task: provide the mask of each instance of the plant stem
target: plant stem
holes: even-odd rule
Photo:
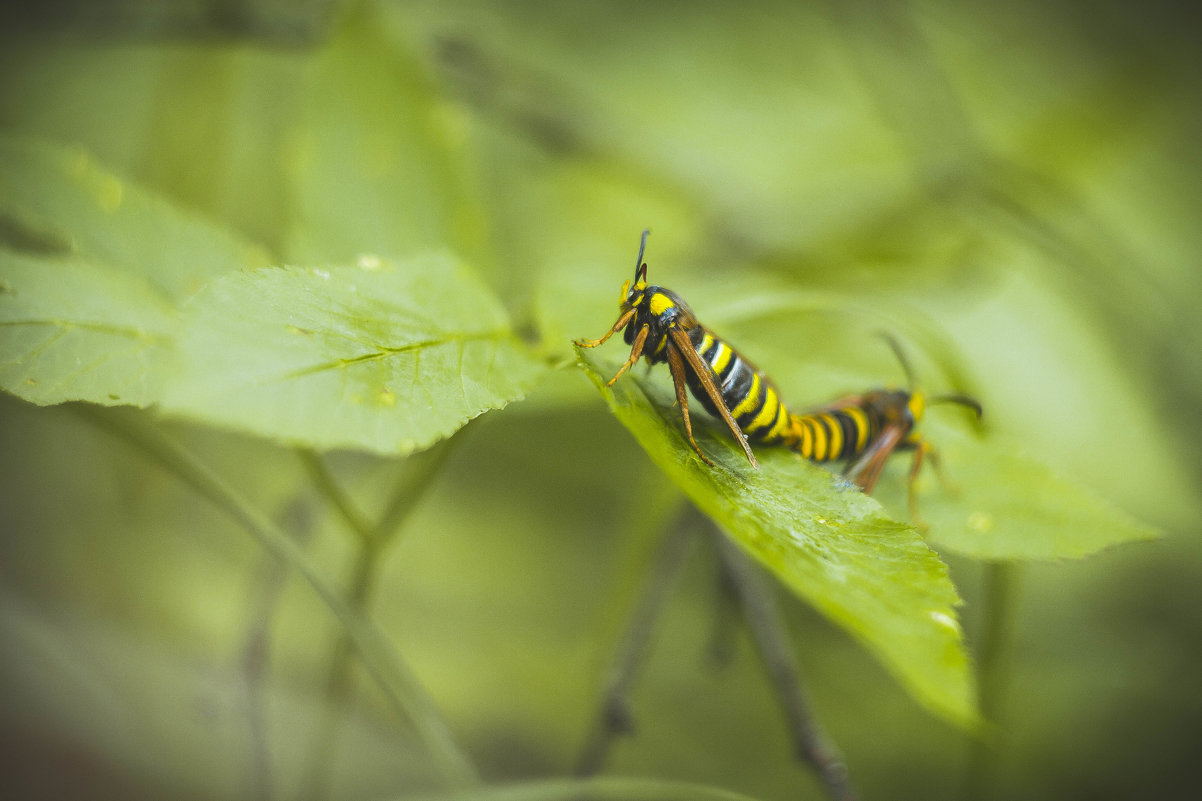
[[[681,521],[688,518],[691,507],[685,507],[685,511],[671,526],[659,549],[641,594],[631,614],[608,672],[599,712],[587,738],[574,771],[576,776],[590,776],[602,768],[613,740],[617,735],[631,732],[634,724],[627,703],[630,690],[646,657],[655,624],[680,574],[694,540],[693,530]]]
[[[713,600],[712,626],[708,651],[713,664],[720,668],[729,666],[735,659],[738,648],[738,638],[741,633],[743,613],[740,596],[734,578],[722,559],[718,558],[716,566],[716,589]]]
[[[297,455],[316,488],[332,505],[347,525],[357,536],[363,546],[369,546],[374,532],[363,515],[333,477],[324,459],[317,453],[309,449],[297,449]]]
[[[724,533],[715,528],[714,537],[719,555],[728,571],[739,597],[754,640],[764,665],[780,697],[790,730],[794,737],[798,756],[813,767],[829,796],[837,801],[853,801],[856,797],[850,785],[845,765],[832,750],[811,714],[802,686],[799,667],[789,646],[784,622],[770,587],[752,562]]]
[[[134,421],[134,416],[81,404],[70,407],[87,420],[117,436],[148,456],[227,514],[251,534],[260,545],[274,557],[294,570],[308,583],[334,615],[359,654],[365,668],[373,677],[398,713],[411,722],[448,787],[459,789],[475,786],[478,782],[476,770],[456,742],[437,709],[400,655],[377,627],[359,611],[349,606],[337,592],[325,582],[317,568],[297,545],[215,473],[189,452],[150,427]]]
[[[996,723],[1009,673],[1009,651],[1013,634],[1019,566],[1008,562],[987,562],[984,567],[981,625],[981,639],[978,651],[979,698],[978,703],[983,718],[990,723]],[[997,738],[982,735],[971,742],[961,795],[965,801],[980,801],[990,794],[997,768]]]
[[[242,651],[242,664],[251,751],[251,797],[260,801],[268,801],[273,796],[270,751],[267,734],[266,700],[262,691],[265,676],[268,670],[271,648],[271,630],[274,613],[288,577],[288,567],[279,560],[265,554],[263,563],[251,586],[253,595],[250,605],[250,623]],[[308,526],[298,525],[291,528],[294,539],[302,548],[312,533]]]
[[[382,566],[382,557],[387,546],[393,541],[411,512],[439,474],[452,447],[448,439],[422,454],[412,456],[390,496],[388,503],[375,525],[368,525],[366,519],[337,482],[320,456],[308,450],[298,452],[316,485],[357,537],[359,547],[352,570],[348,599],[351,607],[366,615]],[[313,801],[319,801],[329,796],[330,778],[337,751],[337,732],[343,713],[353,696],[352,646],[345,631],[334,640],[329,656],[323,714],[311,746],[308,777],[305,783],[305,797]]]
[[[799,668],[790,649],[784,623],[769,586],[750,560],[719,530],[688,504],[673,524],[653,564],[642,593],[632,613],[611,666],[600,711],[576,767],[576,776],[589,776],[601,768],[614,736],[633,730],[626,699],[646,656],[654,625],[678,579],[697,526],[710,524],[720,559],[733,592],[737,596],[763,662],[779,694],[800,757],[814,768],[832,801],[856,801],[848,780],[846,768],[830,747],[813,718],[802,689]],[[590,794],[583,792],[571,798],[590,798]]]

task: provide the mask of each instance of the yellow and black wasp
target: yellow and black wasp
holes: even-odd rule
[[[914,509],[913,482],[930,448],[914,429],[928,401],[914,389],[910,365],[895,340],[888,339],[910,381],[911,390],[878,390],[847,397],[804,415],[789,413],[776,386],[757,367],[700,322],[679,295],[663,287],[647,284],[647,266],[643,259],[649,230],[642,234],[634,279],[622,285],[618,320],[600,339],[576,341],[580,347],[598,347],[620,330],[631,349],[628,359],[606,385],[612,385],[643,356],[652,364],[668,362],[688,441],[705,464],[714,465],[693,439],[686,387],[708,412],[722,419],[754,467],[759,467],[749,442],[784,446],[816,462],[849,461],[844,474],[866,493],[872,490],[890,453],[900,449],[916,451],[910,474],[912,513]],[[967,406],[981,416],[981,404],[966,395],[935,396],[930,403],[951,402]]]
[[[643,230],[634,280],[625,282],[621,290],[619,319],[600,339],[576,341],[578,346],[589,348],[599,346],[620,330],[631,349],[628,360],[606,384],[612,385],[643,356],[652,364],[668,362],[689,443],[706,465],[714,465],[693,439],[686,386],[707,411],[723,420],[743,449],[752,466],[759,468],[748,439],[771,444],[780,441],[788,428],[790,417],[775,387],[757,368],[699,322],[687,304],[675,293],[663,287],[647,284],[647,266],[643,259],[649,230]]]
[[[791,422],[791,431],[786,444],[805,458],[818,462],[847,461],[843,474],[866,493],[871,493],[889,456],[896,450],[914,450],[914,455],[909,474],[908,495],[911,518],[918,523],[915,483],[925,456],[938,468],[936,454],[928,442],[915,430],[928,405],[943,403],[959,404],[972,410],[979,420],[984,412],[980,403],[972,397],[957,393],[927,397],[915,389],[913,373],[908,360],[897,341],[886,335],[886,339],[902,366],[909,388],[905,390],[875,389],[862,394],[847,396],[803,415],[793,415]]]

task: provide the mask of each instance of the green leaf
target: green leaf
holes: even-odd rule
[[[977,723],[973,678],[954,609],[960,601],[944,564],[911,527],[891,520],[873,499],[824,470],[780,448],[759,448],[760,470],[753,470],[730,436],[712,432],[700,413],[693,415],[698,443],[717,464],[713,469],[700,462],[685,440],[680,420],[666,389],[653,380],[626,377],[610,388],[603,386],[617,365],[603,365],[590,354],[577,347],[580,365],[601,391],[611,409],[663,471],[703,511],[795,593],[861,641],[921,703],[936,712],[965,726]]]
[[[1159,532],[1106,502],[1085,487],[1061,475],[1042,462],[1023,453],[1001,436],[975,436],[934,416],[923,421],[924,433],[939,457],[946,480],[941,482],[934,470],[924,469],[916,485],[920,516],[929,527],[929,539],[937,545],[974,558],[993,560],[1030,560],[1080,558],[1121,543],[1157,538]],[[898,466],[891,466],[890,474],[882,477],[876,492],[888,508],[904,509],[906,477]],[[908,457],[901,458],[908,465]]]
[[[177,371],[169,385],[164,407],[168,411],[314,448],[350,447],[386,454],[408,454],[451,434],[473,417],[521,397],[544,368],[512,334],[504,310],[488,289],[469,271],[445,255],[431,255],[397,263],[364,258],[358,266],[271,269],[226,275],[194,301],[179,345]]]
[[[121,272],[91,260],[74,257],[46,258],[0,250],[0,387],[28,401],[43,405],[79,400],[108,405],[123,404],[146,406],[159,398],[162,364],[175,324],[171,308],[145,280],[134,274]]]
[[[0,242],[6,239],[11,246],[39,252],[71,252],[138,275],[167,298],[183,299],[197,291],[210,277],[236,269],[267,264],[267,254],[220,227],[185,212],[168,201],[105,170],[82,150],[0,136]]]

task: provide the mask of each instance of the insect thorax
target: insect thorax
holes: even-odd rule
[[[666,341],[670,328],[678,326],[687,332],[698,326],[689,306],[675,293],[661,286],[649,285],[635,298],[632,305],[637,313],[622,333],[626,344],[632,344],[641,329],[645,326],[649,329],[643,353],[651,363],[660,363],[666,361]]]

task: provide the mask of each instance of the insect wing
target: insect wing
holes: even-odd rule
[[[745,436],[732,417],[714,381],[713,370],[696,352],[686,332],[677,327],[669,330],[673,343],[697,377],[702,387],[728,426],[732,434],[742,447],[751,465],[758,470],[758,462]]]
[[[816,416],[820,414],[841,411],[850,407],[863,408],[864,404],[864,395],[848,395],[819,406],[809,407],[801,411],[799,416]]]

